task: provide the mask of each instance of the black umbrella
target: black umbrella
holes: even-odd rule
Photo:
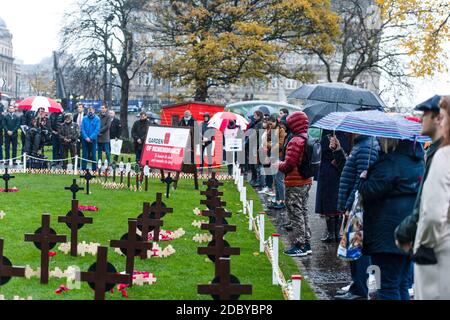
[[[380,99],[378,95],[368,90],[342,83],[325,83],[321,84],[315,84],[303,85],[288,96],[292,99],[298,99],[318,101],[339,104],[350,104],[368,107],[371,109],[376,109],[383,110],[385,106],[384,102]],[[340,111],[339,109],[334,111]]]
[[[308,117],[310,125],[316,122],[331,113],[336,112],[351,112],[356,111],[371,110],[375,108],[369,107],[353,104],[335,103],[323,102],[317,101],[319,102],[310,101],[305,107],[304,111]]]

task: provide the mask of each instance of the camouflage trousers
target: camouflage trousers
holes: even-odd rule
[[[309,223],[308,210],[308,206],[309,192],[311,188],[311,185],[304,185],[306,186],[292,187],[286,187],[286,198],[285,203],[287,211],[287,217],[290,227],[288,233],[288,238],[292,246],[297,244],[302,245],[306,243],[310,243],[311,237],[311,231]]]

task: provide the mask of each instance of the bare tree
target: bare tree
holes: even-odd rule
[[[129,133],[127,117],[128,113],[128,102],[130,83],[147,60],[149,56],[146,50],[148,46],[148,38],[141,32],[148,18],[148,0],[79,0],[75,11],[67,15],[67,23],[61,32],[62,38],[62,49],[73,54],[81,61],[90,61],[97,64],[101,61],[115,69],[120,79],[121,103],[120,115],[122,126],[122,136],[129,137]],[[107,69],[105,65],[103,73],[107,75]],[[107,81],[105,76],[104,85],[107,88]]]
[[[67,55],[62,57],[62,74],[65,80],[66,87],[70,93],[83,94],[85,98],[94,100],[101,99],[102,97],[104,85],[103,73],[103,62],[98,60],[77,61],[73,55]]]

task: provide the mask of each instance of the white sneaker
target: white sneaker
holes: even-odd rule
[[[410,288],[409,291],[410,298],[413,298],[414,296],[414,289],[412,288]]]
[[[264,188],[257,192],[260,194],[263,194],[268,192],[269,188],[268,190],[268,187],[264,187]]]

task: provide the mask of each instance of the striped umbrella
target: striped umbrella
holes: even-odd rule
[[[46,112],[55,113],[59,113],[63,112],[63,108],[62,107],[59,103],[52,99],[46,97],[38,96],[33,96],[35,97],[30,97],[23,100],[19,103],[18,108],[27,110],[36,111],[40,109],[40,108],[44,108]]]
[[[230,120],[234,120],[237,126],[244,130],[247,128],[248,122],[245,118],[237,114],[230,112],[221,112],[214,114],[214,115],[210,120],[208,123],[208,127],[214,128],[219,130],[223,132],[228,125],[230,121]]]
[[[431,140],[426,136],[421,136],[421,124],[416,122],[410,121],[399,115],[392,115],[379,111],[370,111],[346,112],[335,112],[330,114],[313,124],[312,127],[336,131],[341,131],[345,132],[377,137],[424,142]]]

